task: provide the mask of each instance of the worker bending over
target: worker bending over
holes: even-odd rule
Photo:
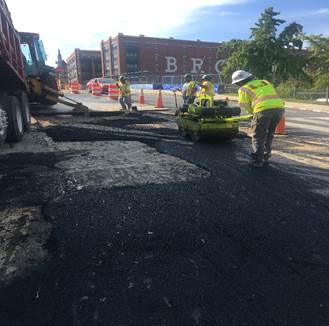
[[[239,104],[242,109],[245,109],[253,115],[252,126],[252,157],[249,164],[255,167],[261,167],[265,164],[268,164],[271,156],[271,150],[272,142],[276,127],[284,113],[284,101],[278,96],[274,87],[271,83],[265,80],[258,80],[253,78],[252,74],[243,70],[238,70],[232,74],[232,84],[235,84],[239,86]]]
[[[182,90],[182,94],[185,106],[186,105],[193,104],[196,98],[197,86],[196,82],[192,80],[192,75],[190,74],[185,74],[184,79],[184,84]]]
[[[116,83],[119,89],[120,94],[119,101],[123,110],[128,110],[128,112],[131,108],[131,107],[130,94],[131,96],[130,86],[123,76],[120,76],[119,78],[119,82]]]
[[[199,93],[198,100],[199,98],[199,103],[201,106],[212,107],[215,95],[215,88],[210,75],[203,75],[201,79],[201,83],[199,85],[201,89]]]

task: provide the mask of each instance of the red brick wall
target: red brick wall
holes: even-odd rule
[[[151,71],[158,75],[164,76],[165,75],[182,75],[193,70],[193,66],[195,68],[195,72],[200,72],[199,66],[193,64],[192,58],[197,63],[203,60],[202,68],[202,72],[213,74],[217,73],[215,66],[219,59],[217,59],[217,53],[218,45],[214,43],[172,40],[170,39],[166,40],[145,38],[139,45],[140,53],[140,66],[141,70],[146,70]],[[169,69],[177,71],[165,71]],[[170,61],[172,65],[167,66]],[[175,59],[165,58],[170,57]]]
[[[216,64],[221,58],[216,57],[219,43],[170,39],[130,36],[120,34],[117,36],[117,40],[119,47],[120,73],[125,73],[126,71],[125,47],[127,43],[133,44],[131,43],[137,44],[139,55],[138,61],[139,67],[139,71],[149,71],[158,76],[169,76],[182,75],[193,70],[193,63],[192,59],[204,60],[201,73],[217,74],[216,68]],[[172,57],[175,64],[170,67],[176,71],[168,71],[168,63],[166,57]],[[199,68],[195,66],[195,73],[200,73]]]

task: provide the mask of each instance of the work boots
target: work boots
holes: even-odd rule
[[[249,165],[255,168],[262,168],[264,166],[264,162],[263,161],[251,160],[248,162]]]

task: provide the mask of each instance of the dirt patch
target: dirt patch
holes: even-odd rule
[[[50,224],[43,220],[40,208],[36,207],[25,207],[27,208],[7,209],[0,212],[0,282],[8,282],[17,277],[22,276],[35,267],[46,261],[48,256],[48,252],[45,248],[45,244],[49,237],[51,232],[51,228]]]
[[[75,184],[77,189],[81,189],[87,186],[110,187],[150,184],[158,184],[174,182],[185,182],[200,178],[209,177],[211,173],[186,161],[170,155],[161,154],[156,150],[142,143],[132,141],[128,142],[112,142],[82,143],[64,143],[60,144],[60,150],[67,151],[74,149],[82,151],[82,155],[76,155],[67,160],[56,163],[56,168],[63,170],[66,176]]]

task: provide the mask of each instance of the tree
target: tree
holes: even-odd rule
[[[305,40],[308,42],[309,46],[308,50],[310,54],[309,60],[309,64],[308,71],[313,75],[315,82],[315,87],[321,89],[319,88],[324,88],[329,87],[329,38],[322,35],[311,35],[309,36],[305,36]]]
[[[301,50],[303,45],[302,33],[303,31],[303,26],[294,22],[287,26],[285,28],[281,33],[278,38],[278,39],[286,49],[296,49]]]
[[[251,28],[252,33],[251,34],[251,38],[255,40],[256,41],[264,41],[266,40],[271,41],[275,41],[277,29],[277,27],[286,22],[284,21],[285,20],[274,18],[280,14],[280,13],[274,11],[273,7],[269,7],[262,13],[260,18],[256,24],[255,23],[256,27]]]
[[[219,49],[219,53],[229,53],[229,58],[226,63],[224,70],[224,75],[228,75],[237,69],[249,69],[257,78],[271,79],[272,75],[272,68],[275,64],[277,68],[277,76],[279,81],[289,79],[290,77],[308,79],[303,70],[306,63],[307,58],[302,52],[303,40],[301,34],[303,29],[302,25],[295,23],[286,26],[282,32],[278,35],[277,30],[285,21],[278,18],[279,12],[274,11],[273,7],[269,7],[264,11],[256,24],[251,30],[250,40],[246,41],[242,40],[233,40],[222,44]]]
[[[223,56],[228,58],[225,63],[223,69],[223,75],[228,79],[235,70],[242,69],[248,69],[247,49],[249,41],[243,40],[233,39],[233,40],[223,43],[220,46],[218,52],[224,55]]]

